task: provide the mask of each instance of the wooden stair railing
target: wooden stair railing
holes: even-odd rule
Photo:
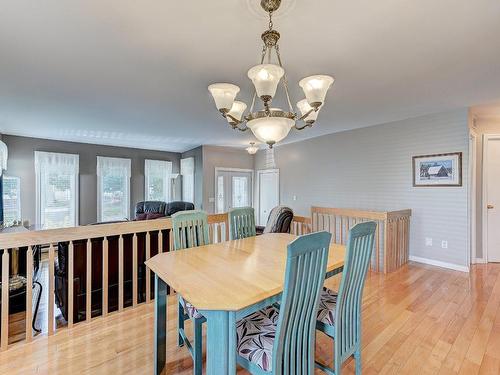
[[[396,211],[371,211],[351,209],[320,207],[312,206],[311,211],[311,217],[294,216],[291,227],[291,233],[298,235],[318,231],[325,230],[332,233],[332,242],[340,244],[346,244],[349,229],[357,223],[369,221],[375,221],[377,226],[374,249],[370,265],[371,271],[388,273],[396,270],[409,261],[409,240],[411,209]]]
[[[87,291],[91,291],[92,279],[92,247],[91,240],[102,238],[102,289],[102,317],[112,313],[108,311],[108,238],[118,235],[118,311],[122,311],[124,307],[124,235],[132,235],[132,304],[131,309],[139,305],[138,294],[138,233],[145,233],[145,260],[149,259],[151,252],[151,238],[150,233],[157,232],[159,252],[168,251],[173,248],[173,236],[169,236],[170,241],[164,241],[162,231],[172,229],[172,223],[170,218],[142,221],[135,221],[47,230],[0,234],[0,251],[2,258],[1,280],[3,286],[9,285],[9,249],[18,248],[26,248],[30,250],[32,246],[43,245],[48,247],[48,299],[47,304],[48,334],[53,335],[56,329],[55,324],[54,308],[55,250],[58,242],[68,242],[68,328],[76,324],[73,320],[74,301],[73,296],[74,241],[86,240],[86,280],[83,281]],[[210,242],[220,242],[229,238],[228,214],[208,215]],[[9,346],[9,287],[2,287],[1,294],[1,323],[0,350],[6,350]],[[26,296],[26,342],[32,341],[33,333],[31,325],[33,310],[32,289],[28,286]],[[27,285],[31,285],[33,276],[33,257],[31,251],[27,251],[26,271],[27,279]],[[150,269],[146,267],[146,292],[145,303],[149,303],[151,299]],[[92,293],[87,292],[85,303],[87,322],[91,320],[91,305]]]

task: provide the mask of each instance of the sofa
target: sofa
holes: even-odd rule
[[[73,241],[74,254],[73,283],[74,287],[73,298],[73,321],[78,322],[86,319],[86,240]],[[68,242],[59,242],[55,268],[55,295],[56,303],[65,319],[68,320]],[[91,240],[92,256],[92,301],[91,312],[92,316],[98,316],[102,314],[102,258],[103,238],[95,238]],[[137,203],[135,211],[135,220],[149,220],[169,216],[178,211],[194,209],[194,204],[187,202],[172,202],[168,203],[157,201],[147,201]],[[108,241],[108,308],[110,312],[118,309],[118,244],[119,236],[109,236]],[[124,307],[132,306],[132,240],[133,234],[123,235],[124,249]],[[145,276],[146,272],[145,260],[146,238],[146,233],[137,233],[138,267],[138,301],[143,302],[146,298]],[[150,256],[158,254],[158,232],[152,231],[150,235]],[[163,238],[163,251],[168,251],[170,230],[162,230]],[[154,285],[154,275],[151,275],[151,285]],[[150,296],[153,297],[153,291],[150,291]],[[103,224],[96,223],[90,225]]]

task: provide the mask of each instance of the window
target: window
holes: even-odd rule
[[[172,163],[168,161],[152,160],[145,160],[145,200],[152,201],[161,201],[170,202]]]
[[[4,224],[9,226],[17,222],[21,221],[21,211],[20,188],[20,178],[16,177],[9,176],[3,175],[3,197],[4,219]]]
[[[47,229],[69,227],[78,225],[78,189],[79,159],[79,155],[35,151],[36,195],[36,204],[37,222],[43,229]]]
[[[248,191],[249,189],[248,185],[249,177],[245,176],[232,176],[232,206],[233,208],[249,206]]]
[[[102,222],[123,220],[129,218],[130,208],[130,188],[131,166],[131,160],[129,159],[102,157],[97,157],[97,167],[98,185],[97,189],[98,201],[98,221]]]
[[[181,171],[182,181],[182,200],[188,202],[194,202],[194,157],[189,158],[181,159],[180,167]]]

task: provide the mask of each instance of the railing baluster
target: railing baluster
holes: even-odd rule
[[[146,303],[149,303],[151,299],[151,289],[150,282],[151,280],[150,271],[149,267],[145,267],[146,269],[146,283],[145,281],[146,288],[145,286],[146,292]],[[145,243],[146,241],[145,259],[146,261],[150,259],[151,247],[151,245],[150,232],[146,232]]]
[[[33,334],[32,329],[33,307],[33,259],[33,248],[30,246],[28,246],[26,256],[26,306],[25,323],[26,341],[29,342],[32,340]]]
[[[133,307],[136,307],[138,303],[138,246],[137,244],[138,240],[137,235],[135,232],[133,235],[133,241],[132,268],[133,266],[132,273],[132,285],[133,293],[132,299]]]
[[[73,311],[74,307],[74,246],[73,241],[70,241],[68,248],[68,301],[69,299],[68,308],[68,326],[70,329],[73,325],[74,319],[73,315],[74,315]]]
[[[124,263],[124,240],[122,235],[120,235],[119,237],[119,241],[118,274],[119,278],[118,299],[119,297],[118,303],[118,307],[119,311],[123,311],[124,301]]]
[[[9,288],[4,286],[9,286],[9,253],[7,248],[3,249],[2,262],[2,295],[1,304],[1,331],[0,348],[2,351],[7,349],[8,345],[9,323]]]
[[[90,322],[91,318],[92,284],[92,245],[90,237],[86,244],[86,322]]]
[[[162,253],[163,251],[163,234],[161,230],[159,230],[158,235],[158,254]]]
[[[104,237],[103,242],[103,249],[102,274],[102,315],[107,317],[108,311],[108,274],[109,244],[107,237]]]
[[[54,291],[55,287],[54,283],[55,277],[55,252],[54,245],[51,243],[49,247],[49,262],[48,297],[48,334],[53,336],[54,332],[54,323],[55,325],[54,316],[54,311],[55,299],[54,301],[55,296]]]

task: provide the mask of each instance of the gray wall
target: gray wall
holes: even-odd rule
[[[180,156],[183,158],[193,157],[195,162],[195,180],[194,184],[195,194],[194,192],[195,199],[194,203],[196,209],[203,209],[203,155],[203,148],[204,147],[200,146],[196,148],[185,152]],[[180,185],[179,181],[177,185]],[[179,195],[179,201],[181,198]]]
[[[203,209],[210,213],[215,213],[215,202],[210,202],[210,198],[215,198],[215,168],[219,167],[247,169],[254,169],[254,156],[247,153],[245,149],[238,148],[211,146],[203,146]]]
[[[97,195],[96,156],[103,156],[128,158],[132,159],[131,195],[131,213],[133,217],[135,203],[144,199],[144,159],[168,160],[173,162],[173,173],[179,173],[179,166],[180,154],[176,153],[107,146],[48,140],[7,135],[3,135],[2,140],[7,144],[9,152],[7,175],[21,177],[21,186],[22,216],[23,220],[28,220],[32,223],[36,223],[36,213],[34,155],[34,151],[43,151],[79,154],[80,165],[79,194],[79,224],[84,225],[97,221]],[[175,193],[179,196],[180,190]]]
[[[466,109],[453,112],[430,115],[387,124],[327,135],[312,139],[276,147],[275,156],[277,166],[280,170],[280,196],[282,204],[291,206],[298,214],[307,215],[311,205],[378,210],[393,210],[410,208],[413,212],[411,223],[410,255],[463,266],[467,265],[468,237],[467,210],[467,194],[468,126]],[[459,151],[463,152],[463,187],[413,188],[412,183],[412,156]],[[263,167],[265,153],[260,150],[255,159],[255,170]],[[425,237],[433,237],[433,247],[425,247]],[[448,249],[441,249],[441,240],[448,240]]]

